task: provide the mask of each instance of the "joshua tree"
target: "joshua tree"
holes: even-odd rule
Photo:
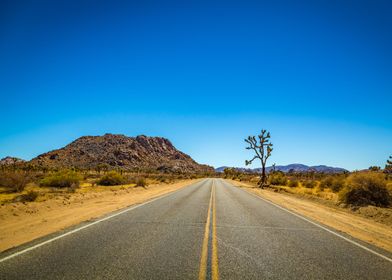
[[[384,172],[388,174],[392,174],[392,156],[390,156],[385,166]]]
[[[249,165],[256,159],[258,159],[261,161],[262,171],[261,178],[258,185],[262,188],[267,185],[267,178],[265,170],[267,160],[271,155],[273,145],[270,141],[270,133],[263,129],[258,136],[258,141],[256,136],[249,136],[245,141],[250,145],[246,149],[255,151],[255,156],[250,160],[246,160],[244,164]]]

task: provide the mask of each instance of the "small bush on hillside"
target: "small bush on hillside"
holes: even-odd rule
[[[387,181],[384,175],[379,173],[354,173],[347,178],[346,185],[339,195],[340,200],[345,203],[358,206],[363,206],[370,205],[384,207],[390,206],[392,203],[392,197],[387,188]]]
[[[294,179],[295,180],[291,180],[288,182],[288,186],[291,188],[295,188],[299,186],[299,182],[298,181]]]
[[[43,186],[59,188],[70,188],[74,189],[78,187],[79,187],[82,176],[78,173],[74,171],[70,170],[62,170],[48,175],[40,181],[40,185]]]
[[[0,174],[0,186],[5,188],[7,191],[12,192],[22,192],[25,188],[27,184],[31,181],[31,178],[28,172],[19,170],[15,170],[17,171],[1,171]]]
[[[316,181],[312,180],[307,180],[303,182],[302,181],[302,185],[306,188],[312,188],[316,187],[317,183]]]
[[[283,172],[276,172],[271,174],[270,173],[268,180],[269,178],[269,183],[272,185],[282,186],[286,186],[288,181],[287,178]]]
[[[103,176],[101,178],[97,183],[100,185],[105,186],[110,186],[121,185],[126,183],[126,179],[119,173],[115,171],[111,171],[109,172]]]

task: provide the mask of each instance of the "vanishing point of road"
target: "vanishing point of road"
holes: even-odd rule
[[[288,211],[236,187],[221,179],[205,179],[180,190],[142,204],[118,212],[27,244],[0,254],[0,279],[178,279],[392,279],[392,263],[391,254],[343,235]]]

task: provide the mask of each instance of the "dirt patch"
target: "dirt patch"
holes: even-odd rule
[[[287,193],[279,192],[258,188],[246,183],[229,180],[233,184],[284,207],[302,215],[310,218],[335,229],[350,235],[363,241],[367,242],[391,252],[392,252],[392,209],[381,209],[377,207],[370,207],[372,206],[351,209],[333,206],[331,202],[323,202],[303,197],[295,196]]]
[[[185,180],[172,184],[157,184],[148,186],[148,188],[107,188],[106,190],[102,187],[95,192],[82,192],[59,195],[48,197],[43,201],[24,203],[11,203],[0,206],[0,251],[2,251],[57,231],[103,215],[122,208],[135,204],[141,203],[145,201],[176,190],[200,180],[199,178],[194,180]]]

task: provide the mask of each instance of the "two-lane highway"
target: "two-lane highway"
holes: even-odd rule
[[[392,264],[389,253],[367,246],[370,251],[361,247],[363,243],[350,242],[340,236],[329,231],[233,186],[221,179],[206,179],[169,195],[129,209],[58,235],[0,255],[0,279],[7,279],[392,279]]]

